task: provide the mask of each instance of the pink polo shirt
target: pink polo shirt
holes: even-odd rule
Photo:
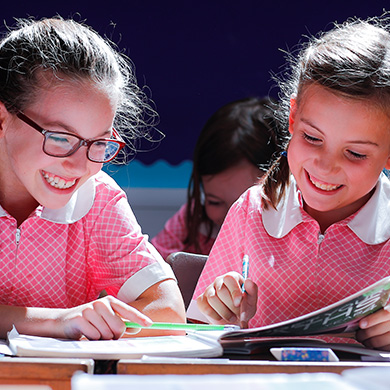
[[[188,233],[186,221],[186,214],[187,204],[184,204],[165,224],[164,228],[151,240],[152,243],[165,260],[172,252],[184,251],[192,253],[196,252],[199,254],[208,255],[215,241],[217,233],[217,229],[216,227],[212,233],[212,237],[208,239],[205,225],[201,225],[200,229],[197,235],[197,239],[200,250],[195,252],[195,246],[187,246],[183,243]]]
[[[351,216],[330,226],[322,236],[318,223],[303,210],[300,193],[297,189],[294,180],[277,212],[275,209],[263,210],[261,206],[260,186],[251,187],[232,207],[227,216],[201,276],[194,294],[194,300],[219,276],[233,270],[242,273],[242,256],[247,253],[250,258],[249,277],[259,286],[259,296],[256,314],[249,323],[250,327],[262,326],[296,317],[324,307],[352,294],[390,274],[390,184],[389,180],[382,174],[372,197],[361,209]],[[203,319],[193,300],[188,311],[188,317]]]
[[[125,194],[111,177],[103,172],[99,172],[78,189],[64,208],[56,210],[51,210],[40,206],[18,228],[16,220],[0,207],[0,304],[6,305],[63,308],[76,306],[96,299],[103,288],[125,302],[132,302],[144,291],[155,283],[168,278],[174,278],[172,271],[142,233],[129,205]]]

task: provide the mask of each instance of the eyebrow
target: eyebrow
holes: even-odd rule
[[[217,200],[221,201],[222,199],[216,195],[215,195],[211,193],[206,193],[206,192],[204,193],[205,197],[212,198],[216,200]]]
[[[75,130],[71,127],[62,122],[56,121],[51,121],[53,122],[48,122],[43,126],[42,126],[46,131],[46,126],[50,128],[50,127],[54,126],[55,127],[60,127],[64,129],[65,131],[79,136],[80,137],[81,135]],[[110,129],[103,132],[102,134],[95,137],[93,138],[103,138],[109,135],[111,132],[112,127],[110,127]]]
[[[380,147],[379,146],[376,142],[360,140],[354,140],[350,141],[347,142],[355,144],[372,145],[378,147]],[[300,118],[302,119],[300,120],[309,126],[315,129],[322,134],[324,134],[322,130],[320,129],[310,121],[304,118]]]

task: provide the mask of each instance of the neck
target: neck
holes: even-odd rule
[[[0,195],[0,203],[3,208],[13,217],[17,220],[17,225],[20,226],[29,216],[37,207],[39,205],[37,201],[30,196],[28,197],[24,197],[16,196],[12,198],[12,200],[7,199],[7,197],[3,197],[3,192]]]
[[[313,218],[319,223],[322,235],[330,225],[343,220],[353,214],[366,204],[371,197],[375,190],[375,188],[363,197],[354,202],[347,206],[337,209],[326,211],[319,211],[312,208],[304,202],[304,210]]]
[[[19,179],[15,172],[12,162],[8,156],[8,152],[3,142],[4,138],[0,138],[0,205],[13,217],[17,220],[18,226],[34,211],[39,204],[31,195],[27,190],[23,183]]]

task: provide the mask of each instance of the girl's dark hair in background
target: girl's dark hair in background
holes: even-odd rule
[[[213,228],[213,222],[207,217],[202,200],[202,176],[218,174],[234,166],[241,161],[246,159],[254,165],[259,167],[259,177],[263,174],[260,170],[268,170],[270,161],[281,151],[278,147],[279,127],[274,119],[273,112],[276,102],[268,98],[259,99],[254,97],[235,101],[225,105],[216,111],[208,120],[204,126],[197,141],[193,155],[193,168],[187,194],[187,208],[186,219],[188,234],[184,242],[188,246],[194,245],[197,250],[197,234],[202,223],[206,223],[208,236],[210,239]]]
[[[280,111],[276,114],[283,125],[287,126],[290,109],[290,97],[295,97],[298,108],[300,100],[307,86],[314,83],[320,85],[345,98],[361,100],[368,100],[382,109],[390,116],[390,48],[389,15],[386,13],[380,17],[370,18],[366,22],[356,18],[350,19],[342,24],[335,24],[332,30],[321,34],[318,38],[314,37],[304,46],[295,60],[292,55],[288,58],[288,62],[291,66],[291,72],[284,81],[281,77],[278,81],[282,93]],[[265,177],[263,192],[263,204],[266,209],[269,205],[276,208],[285,193],[285,189],[289,182],[290,173],[287,158],[281,154]],[[289,135],[284,143],[287,151]]]

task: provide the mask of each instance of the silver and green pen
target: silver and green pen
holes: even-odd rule
[[[155,322],[148,326],[141,325],[137,323],[125,321],[126,327],[131,328],[159,329],[164,330],[164,329],[169,330],[194,330],[198,331],[202,330],[206,331],[211,330],[232,330],[240,328],[233,325],[227,325],[205,324],[179,323],[169,323]]]

